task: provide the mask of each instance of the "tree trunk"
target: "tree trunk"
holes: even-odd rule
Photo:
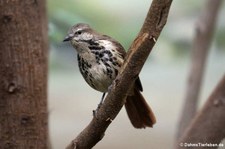
[[[29,148],[36,149],[43,149],[47,148],[48,133],[47,98],[47,57],[48,53],[47,38],[47,22],[45,4],[45,0],[0,0],[0,47],[0,149],[25,149]]]

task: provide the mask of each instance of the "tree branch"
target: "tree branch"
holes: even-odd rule
[[[98,111],[96,115],[85,129],[67,146],[67,149],[83,149],[92,148],[96,143],[102,139],[107,128],[117,115],[121,109],[125,102],[126,97],[129,90],[139,74],[146,60],[162,30],[166,22],[172,0],[153,0],[147,16],[144,23],[142,28],[139,34],[132,44],[125,59],[124,63],[119,74],[113,83],[112,87],[107,96],[103,104]]]
[[[201,111],[197,114],[179,142],[177,146],[177,149],[181,149],[185,147],[185,143],[190,143],[194,144],[203,143],[219,144],[225,136],[225,84],[225,74],[222,79],[217,86],[211,95],[208,99]],[[206,147],[200,146],[198,146],[198,149],[202,149]],[[217,148],[217,146],[211,146],[210,149]],[[187,147],[191,149],[197,147]]]
[[[205,64],[207,59],[208,53],[213,37],[214,30],[216,25],[216,21],[221,3],[222,3],[222,0],[208,0],[204,9],[202,13],[203,14],[199,16],[199,19],[196,26],[196,34],[194,39],[193,46],[191,53],[192,54],[191,59],[191,66],[189,75],[188,80],[188,84],[185,98],[184,99],[184,104],[181,117],[180,120],[177,134],[177,138],[179,139],[185,129],[193,118],[196,113],[197,109],[198,99],[202,82],[202,78],[204,77],[204,72]]]

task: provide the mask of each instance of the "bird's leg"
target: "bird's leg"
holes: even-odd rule
[[[98,110],[103,103],[104,99],[106,93],[103,93],[100,103],[98,105]]]
[[[98,105],[97,109],[95,110],[93,110],[93,115],[95,118],[98,111],[103,103],[104,99],[106,93],[103,93],[102,97],[99,104]]]

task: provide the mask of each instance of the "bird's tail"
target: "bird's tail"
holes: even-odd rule
[[[129,118],[132,124],[135,128],[142,128],[149,127],[153,127],[153,123],[154,125],[156,123],[156,119],[153,112],[138,89],[134,89],[134,92],[132,96],[128,95],[126,100],[125,107]]]

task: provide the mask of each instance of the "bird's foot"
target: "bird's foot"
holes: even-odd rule
[[[96,110],[93,110],[93,117],[97,118],[97,114],[102,104],[102,102],[100,102],[97,107]]]
[[[96,110],[93,110],[93,115],[96,119],[97,117],[97,113],[100,108],[102,105],[104,100],[105,94],[106,93],[103,93],[100,103],[98,105]]]

